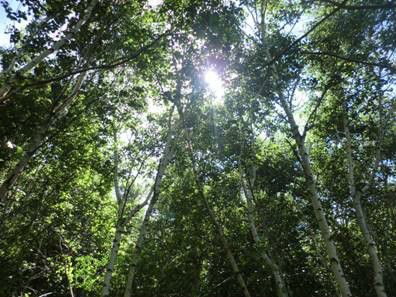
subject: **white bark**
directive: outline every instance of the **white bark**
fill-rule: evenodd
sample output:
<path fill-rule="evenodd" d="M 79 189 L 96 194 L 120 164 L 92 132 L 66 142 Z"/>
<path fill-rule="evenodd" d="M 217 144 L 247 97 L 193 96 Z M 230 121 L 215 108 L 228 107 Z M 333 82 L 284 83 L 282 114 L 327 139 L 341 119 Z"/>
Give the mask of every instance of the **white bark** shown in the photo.
<path fill-rule="evenodd" d="M 28 71 L 32 69 L 41 62 L 47 57 L 61 48 L 66 42 L 72 38 L 75 33 L 79 31 L 82 26 L 88 21 L 91 15 L 94 8 L 100 0 L 92 0 L 86 10 L 84 15 L 76 24 L 70 31 L 71 32 L 67 34 L 62 38 L 53 44 L 49 49 L 45 49 L 42 53 L 35 57 L 27 64 L 16 71 L 20 75 L 21 75 Z M 12 88 L 10 84 L 6 83 L 0 87 L 0 103 L 4 100 Z M 12 67 L 10 67 L 1 75 L 8 75 L 11 70 L 12 72 Z"/>
<path fill-rule="evenodd" d="M 118 206 L 118 218 L 119 220 L 121 216 L 122 218 L 122 213 L 124 209 L 127 197 L 121 194 L 120 186 L 119 181 L 119 155 L 117 142 L 118 142 L 117 132 L 117 128 L 115 132 L 114 130 L 113 142 L 114 140 L 114 151 L 113 155 L 114 159 L 114 189 L 117 202 Z"/>
<path fill-rule="evenodd" d="M 148 208 L 146 211 L 144 218 L 139 230 L 139 235 L 135 246 L 132 253 L 132 258 L 129 270 L 125 289 L 124 293 L 124 297 L 130 297 L 132 293 L 132 287 L 136 271 L 137 264 L 140 260 L 140 257 L 144 242 L 147 231 L 147 225 L 152 214 L 156 200 L 154 196 L 150 201 Z"/>
<path fill-rule="evenodd" d="M 137 266 L 140 260 L 140 257 L 144 242 L 147 230 L 147 225 L 149 221 L 160 193 L 160 186 L 166 169 L 171 159 L 172 155 L 171 142 L 173 134 L 172 128 L 170 130 L 167 139 L 164 152 L 159 164 L 155 181 L 153 188 L 153 196 L 150 201 L 147 209 L 142 223 L 139 230 L 139 235 L 136 243 L 134 248 L 132 252 L 132 258 L 129 270 L 126 284 L 124 293 L 124 297 L 130 297 L 132 293 L 132 287 L 135 276 Z M 171 121 L 172 113 L 174 112 L 171 112 L 169 123 Z"/>
<path fill-rule="evenodd" d="M 0 187 L 0 203 L 5 203 L 6 201 L 8 191 L 14 186 L 22 173 L 40 145 L 41 145 L 42 141 L 44 138 L 44 131 L 38 130 L 34 136 L 33 136 L 28 144 L 22 157 L 13 169 L 8 173 L 7 177 Z"/>
<path fill-rule="evenodd" d="M 339 259 L 337 249 L 333 240 L 331 231 L 317 191 L 316 181 L 312 171 L 309 155 L 305 145 L 305 136 L 300 134 L 292 112 L 281 91 L 277 90 L 281 106 L 286 114 L 286 117 L 288 122 L 294 139 L 297 145 L 297 148 L 304 174 L 307 186 L 310 194 L 311 202 L 313 206 L 315 216 L 318 223 L 322 238 L 325 244 L 327 254 L 329 258 L 331 266 L 331 269 L 335 277 L 335 280 L 341 293 L 342 297 L 351 297 L 352 295 L 349 284 L 346 279 Z M 280 81 L 277 69 L 272 62 L 271 67 L 275 80 Z M 269 62 L 271 60 L 271 56 L 268 50 L 268 46 L 265 44 L 265 40 L 263 40 L 266 56 Z M 264 32 L 262 33 L 265 37 Z"/>
<path fill-rule="evenodd" d="M 111 281 L 120 245 L 120 241 L 122 236 L 122 232 L 124 229 L 126 224 L 131 221 L 131 220 L 148 202 L 151 198 L 153 191 L 151 190 L 148 195 L 145 201 L 135 206 L 129 213 L 125 220 L 122 219 L 123 213 L 119 208 L 118 220 L 110 254 L 109 260 L 107 266 L 104 278 L 104 284 L 102 290 L 102 296 L 105 297 L 110 295 L 111 285 Z M 124 207 L 123 204 L 120 208 Z"/>
<path fill-rule="evenodd" d="M 387 297 L 384 284 L 383 277 L 383 268 L 380 259 L 379 259 L 377 247 L 374 239 L 372 235 L 361 203 L 361 199 L 362 191 L 357 191 L 355 182 L 354 169 L 354 162 L 352 156 L 352 149 L 351 136 L 346 118 L 344 118 L 344 129 L 346 140 L 347 165 L 348 171 L 347 175 L 350 195 L 352 198 L 355 210 L 357 221 L 361 231 L 363 235 L 364 240 L 367 247 L 371 262 L 374 273 L 374 286 L 376 293 L 378 297 Z"/>
<path fill-rule="evenodd" d="M 315 216 L 319 226 L 322 238 L 325 244 L 327 254 L 330 260 L 331 268 L 338 286 L 343 297 L 352 297 L 349 284 L 346 279 L 343 271 L 335 244 L 332 238 L 332 233 L 323 209 L 322 206 L 317 189 L 315 178 L 313 174 L 308 153 L 305 144 L 305 136 L 300 134 L 292 112 L 282 93 L 280 90 L 275 90 L 278 94 L 281 106 L 286 114 L 287 120 L 296 143 L 307 186 L 310 194 L 311 202 L 313 206 Z M 272 60 L 264 37 L 266 32 L 262 32 L 262 42 L 265 49 L 265 54 L 268 61 Z M 281 81 L 277 70 L 273 63 L 271 63 L 271 69 L 272 69 L 275 81 Z M 263 23 L 266 20 L 262 19 Z"/>
<path fill-rule="evenodd" d="M 272 259 L 266 251 L 260 250 L 260 255 L 266 264 L 272 271 L 274 277 L 277 290 L 277 295 L 280 297 L 288 297 L 288 293 L 286 285 L 281 271 L 275 260 Z M 254 222 L 254 216 L 253 195 L 249 187 L 246 183 L 242 176 L 242 181 L 243 191 L 245 195 L 247 203 L 247 210 L 248 220 L 252 236 L 256 245 L 260 245 L 261 239 L 258 233 L 256 226 Z"/>
<path fill-rule="evenodd" d="M 73 100 L 78 93 L 81 87 L 83 81 L 87 73 L 85 72 L 78 75 L 76 82 L 69 96 L 65 98 L 53 109 L 52 113 L 52 117 L 50 118 L 48 123 L 46 123 L 41 127 L 37 129 L 35 133 L 31 138 L 29 142 L 26 146 L 24 154 L 16 165 L 7 176 L 7 177 L 0 187 L 0 203 L 5 203 L 7 194 L 10 189 L 15 185 L 19 178 L 29 162 L 32 158 L 37 150 L 42 144 L 47 135 L 46 134 L 49 128 L 54 125 L 66 115 L 71 104 L 72 104 Z"/>
<path fill-rule="evenodd" d="M 109 261 L 107 265 L 107 268 L 105 273 L 103 289 L 102 290 L 102 296 L 109 296 L 111 287 L 111 283 L 112 275 L 116 261 L 120 244 L 121 237 L 122 235 L 121 228 L 117 226 L 111 249 Z"/>
<path fill-rule="evenodd" d="M 324 241 L 328 257 L 329 257 L 332 271 L 334 275 L 337 284 L 343 297 L 348 297 L 352 296 L 349 284 L 346 279 L 339 259 L 337 249 L 333 240 L 331 231 L 317 191 L 316 181 L 312 171 L 309 156 L 305 144 L 305 138 L 299 133 L 298 128 L 293 115 L 287 103 L 284 98 L 280 96 L 281 105 L 285 112 L 294 138 L 296 143 L 307 186 L 309 191 L 312 204 L 314 209 L 314 213 L 319 226 L 322 238 Z"/>
<path fill-rule="evenodd" d="M 17 71 L 20 75 L 32 69 L 33 68 L 51 54 L 55 52 L 61 48 L 66 42 L 72 38 L 75 33 L 79 31 L 82 26 L 87 22 L 91 15 L 94 8 L 100 0 L 92 0 L 88 6 L 83 16 L 70 31 L 70 32 L 58 41 L 54 42 L 52 46 L 48 49 L 46 49 L 37 56 L 35 57 L 28 63 Z M 8 72 L 12 71 L 12 67 L 7 69 L 8 70 L 1 74 L 8 74 Z"/>
<path fill-rule="evenodd" d="M 186 134 L 188 150 L 197 188 L 206 209 L 212 222 L 215 226 L 219 237 L 230 264 L 233 272 L 236 276 L 239 284 L 243 291 L 244 297 L 251 297 L 250 293 L 248 289 L 245 281 L 239 269 L 239 267 L 236 261 L 222 227 L 210 205 L 203 190 L 203 186 L 198 176 L 198 168 L 196 164 L 195 158 L 193 154 L 192 143 L 190 134 L 187 128 L 185 127 L 184 116 L 181 106 L 176 106 L 178 110 L 180 118 Z M 180 102 L 180 100 L 175 100 L 175 102 Z M 180 95 L 180 90 L 178 92 Z"/>

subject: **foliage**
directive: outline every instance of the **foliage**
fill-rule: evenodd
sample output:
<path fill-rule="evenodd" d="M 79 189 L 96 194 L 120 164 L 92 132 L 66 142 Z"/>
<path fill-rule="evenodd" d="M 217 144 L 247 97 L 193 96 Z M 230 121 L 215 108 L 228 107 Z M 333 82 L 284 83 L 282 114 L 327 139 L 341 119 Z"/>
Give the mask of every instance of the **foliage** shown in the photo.
<path fill-rule="evenodd" d="M 340 262 L 353 296 L 379 296 L 373 280 L 376 276 L 371 247 L 375 247 L 386 293 L 391 297 L 396 294 L 396 166 L 395 87 L 396 5 L 388 1 L 258 1 L 184 0 L 145 1 L 135 0 L 99 1 L 39 1 L 19 0 L 15 11 L 11 1 L 0 1 L 9 21 L 10 46 L 1 48 L 0 101 L 0 296 L 101 296 L 105 277 L 110 268 L 110 296 L 123 296 L 130 268 L 136 264 L 133 292 L 134 296 L 244 296 L 237 278 L 243 277 L 251 296 L 281 296 L 276 278 L 277 269 L 286 285 L 288 296 L 341 296 L 339 283 L 330 269 L 334 261 Z M 171 151 L 152 214 L 144 221 L 150 190 L 155 188 L 168 144 Z M 225 95 L 218 99 L 205 80 L 205 71 L 217 72 L 225 88 Z M 331 233 L 326 239 L 312 203 L 313 185 Z M 326 242 L 334 240 L 339 260 L 329 257 Z M 228 261 L 230 252 L 237 262 L 237 273 Z M 362 228 L 359 206 L 369 230 Z M 312 170 L 312 177 L 308 174 L 304 153 Z M 274 265 L 269 265 L 263 254 L 268 255 Z M 260 240 L 251 232 L 254 224 Z M 119 249 L 115 244 L 118 233 L 120 238 Z M 367 239 L 367 232 L 374 238 L 370 243 Z M 114 264 L 109 260 L 115 250 Z M 142 246 L 136 244 L 141 234 Z"/>

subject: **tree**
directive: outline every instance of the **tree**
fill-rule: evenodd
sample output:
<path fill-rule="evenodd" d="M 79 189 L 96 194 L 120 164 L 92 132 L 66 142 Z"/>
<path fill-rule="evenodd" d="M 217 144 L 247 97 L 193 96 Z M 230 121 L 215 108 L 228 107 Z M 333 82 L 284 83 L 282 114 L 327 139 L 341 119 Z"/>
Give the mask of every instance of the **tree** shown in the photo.
<path fill-rule="evenodd" d="M 0 288 L 0 296 L 149 296 L 234 297 L 241 296 L 322 297 L 345 296 L 392 296 L 396 290 L 395 124 L 395 4 L 381 0 L 365 1 L 180 0 L 54 1 L 0 1 L 8 19 L 9 47 L 1 48 L 0 111 Z"/>

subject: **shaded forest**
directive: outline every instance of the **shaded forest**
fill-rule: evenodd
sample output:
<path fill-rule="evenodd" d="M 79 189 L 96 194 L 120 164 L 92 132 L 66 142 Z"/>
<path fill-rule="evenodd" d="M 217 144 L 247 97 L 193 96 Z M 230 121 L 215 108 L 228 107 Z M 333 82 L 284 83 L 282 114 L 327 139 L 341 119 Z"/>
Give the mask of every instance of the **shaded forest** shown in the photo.
<path fill-rule="evenodd" d="M 396 2 L 388 0 L 14 0 L 1 0 L 2 22 L 6 28 L 0 51 L 0 296 L 21 297 L 40 296 L 101 297 L 271 297 L 396 297 L 396 55 Z"/>

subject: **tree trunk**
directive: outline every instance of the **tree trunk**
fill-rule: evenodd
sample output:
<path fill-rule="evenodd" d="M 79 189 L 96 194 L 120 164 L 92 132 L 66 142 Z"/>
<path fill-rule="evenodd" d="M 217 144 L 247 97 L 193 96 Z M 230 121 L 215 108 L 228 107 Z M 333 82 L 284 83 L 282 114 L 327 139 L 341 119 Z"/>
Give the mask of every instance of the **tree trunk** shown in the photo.
<path fill-rule="evenodd" d="M 63 99 L 58 105 L 54 107 L 51 115 L 48 120 L 49 123 L 45 123 L 40 127 L 38 128 L 26 147 L 25 152 L 20 160 L 8 175 L 5 181 L 1 184 L 0 189 L 0 203 L 5 203 L 7 194 L 8 192 L 17 182 L 22 173 L 38 149 L 43 143 L 49 128 L 54 125 L 67 114 L 67 111 L 81 87 L 83 81 L 87 73 L 85 72 L 78 75 L 76 82 L 69 96 Z"/>
<path fill-rule="evenodd" d="M 228 260 L 240 286 L 242 289 L 245 297 L 249 297 L 251 296 L 244 279 L 240 271 L 237 263 L 229 245 L 228 241 L 225 236 L 221 225 L 217 219 L 213 211 L 208 202 L 205 194 L 203 188 L 201 181 L 199 180 L 197 168 L 195 159 L 193 154 L 191 137 L 187 128 L 185 127 L 184 116 L 181 106 L 176 106 L 178 110 L 179 114 L 184 130 L 186 134 L 190 160 L 192 164 L 192 167 L 196 184 L 197 187 L 202 200 L 211 220 L 214 224 L 223 247 L 226 253 Z M 181 101 L 176 99 L 175 102 L 179 102 Z M 180 90 L 178 90 L 178 94 L 180 95 Z"/>
<path fill-rule="evenodd" d="M 122 234 L 122 229 L 118 226 L 117 226 L 115 234 L 113 241 L 112 248 L 110 253 L 110 257 L 105 274 L 104 281 L 104 285 L 102 291 L 102 295 L 103 297 L 111 295 L 110 294 L 111 285 L 112 273 L 113 273 L 119 248 Z"/>
<path fill-rule="evenodd" d="M 37 150 L 41 145 L 43 141 L 45 132 L 39 129 L 32 138 L 27 146 L 26 150 L 22 157 L 16 165 L 8 175 L 5 181 L 1 184 L 0 189 L 0 203 L 6 204 L 7 192 L 16 184 L 19 178 L 29 162 L 34 155 Z"/>
<path fill-rule="evenodd" d="M 171 143 L 173 132 L 170 128 L 167 139 L 163 157 L 161 159 L 158 166 L 158 170 L 153 188 L 153 196 L 150 201 L 147 209 L 142 223 L 139 230 L 139 234 L 138 239 L 132 253 L 132 260 L 128 274 L 126 285 L 124 293 L 124 297 L 130 297 L 132 292 L 132 287 L 135 275 L 137 265 L 139 261 L 145 238 L 147 230 L 147 225 L 154 209 L 155 204 L 159 198 L 161 182 L 167 166 L 169 163 L 172 156 Z M 172 111 L 169 120 L 169 127 L 171 120 L 173 110 Z"/>
<path fill-rule="evenodd" d="M 32 59 L 32 61 L 27 64 L 17 71 L 20 75 L 32 69 L 33 68 L 51 54 L 55 52 L 61 48 L 66 42 L 72 38 L 75 33 L 79 31 L 82 26 L 87 22 L 91 15 L 94 8 L 97 4 L 99 0 L 92 0 L 87 8 L 83 17 L 78 21 L 69 34 L 67 34 L 61 39 L 53 44 L 53 46 L 49 49 L 44 50 L 40 55 Z"/>
<path fill-rule="evenodd" d="M 34 58 L 27 64 L 18 70 L 16 72 L 20 75 L 34 68 L 38 64 L 51 54 L 55 52 L 61 48 L 66 42 L 72 38 L 73 34 L 80 30 L 81 27 L 87 22 L 91 15 L 94 8 L 97 4 L 99 0 L 92 0 L 87 8 L 85 13 L 83 17 L 78 21 L 69 34 L 67 34 L 61 39 L 53 44 L 51 48 L 45 50 L 40 54 Z M 0 103 L 6 98 L 8 94 L 12 87 L 6 83 L 0 88 Z M 11 67 L 5 71 L 2 75 L 7 75 L 13 69 Z"/>
<path fill-rule="evenodd" d="M 229 262 L 234 273 L 237 277 L 238 282 L 243 291 L 244 297 L 249 297 L 251 296 L 244 279 L 240 271 L 237 263 L 229 245 L 228 241 L 225 236 L 221 225 L 217 219 L 214 213 L 207 200 L 204 191 L 203 193 L 203 188 L 199 181 L 197 181 L 198 177 L 196 175 L 196 180 L 199 192 L 202 199 L 205 207 L 208 212 L 209 216 L 216 228 L 219 237 L 227 256 Z"/>
<path fill-rule="evenodd" d="M 318 194 L 316 183 L 312 170 L 308 153 L 305 146 L 305 138 L 300 134 L 292 113 L 285 99 L 281 95 L 280 99 L 281 105 L 285 112 L 294 138 L 297 145 L 298 151 L 306 182 L 309 191 L 312 204 L 314 209 L 314 213 L 319 226 L 322 238 L 324 241 L 328 257 L 329 257 L 332 271 L 334 275 L 337 284 L 343 297 L 350 297 L 352 296 L 349 285 L 344 274 L 330 228 Z"/>
<path fill-rule="evenodd" d="M 371 262 L 374 273 L 374 286 L 376 293 L 378 297 L 387 297 L 384 284 L 383 277 L 383 268 L 379 258 L 376 244 L 372 235 L 364 213 L 363 208 L 361 203 L 361 199 L 362 191 L 356 191 L 354 172 L 354 164 L 352 156 L 352 151 L 351 136 L 346 118 L 344 118 L 344 128 L 346 139 L 346 146 L 348 175 L 348 179 L 349 191 L 352 198 L 358 224 L 363 235 L 364 240 L 367 247 Z"/>
<path fill-rule="evenodd" d="M 135 275 L 137 265 L 140 259 L 141 251 L 142 250 L 147 230 L 147 224 L 151 216 L 156 200 L 154 195 L 150 201 L 150 202 L 142 223 L 139 230 L 139 235 L 134 249 L 132 253 L 132 259 L 129 270 L 124 295 L 124 297 L 130 297 L 132 292 L 132 287 Z"/>
<path fill-rule="evenodd" d="M 317 189 L 316 182 L 312 170 L 308 154 L 305 145 L 305 135 L 300 134 L 292 112 L 283 95 L 281 90 L 276 90 L 278 94 L 281 106 L 286 113 L 286 117 L 297 146 L 301 164 L 302 165 L 305 178 L 308 188 L 316 219 L 319 225 L 322 238 L 324 240 L 327 254 L 330 260 L 332 272 L 333 272 L 337 284 L 343 297 L 348 297 L 352 296 L 349 285 L 346 279 L 340 262 L 335 244 L 332 238 L 332 234 L 324 212 L 322 206 Z M 272 60 L 265 37 L 265 32 L 262 32 L 263 39 L 262 42 L 265 49 L 265 54 L 268 61 L 273 61 Z M 271 67 L 276 81 L 281 81 L 274 63 L 271 63 Z M 336 12 L 334 11 L 326 17 L 327 18 Z M 264 18 L 261 22 L 265 22 Z"/>
<path fill-rule="evenodd" d="M 279 267 L 275 261 L 265 251 L 259 250 L 260 255 L 264 261 L 271 269 L 274 277 L 277 290 L 277 295 L 280 297 L 288 297 L 287 289 L 282 273 Z M 261 240 L 254 222 L 253 207 L 253 195 L 250 189 L 246 184 L 242 177 L 243 190 L 245 194 L 247 202 L 247 212 L 249 224 L 252 236 L 257 247 Z"/>
<path fill-rule="evenodd" d="M 145 201 L 135 206 L 129 213 L 126 219 L 122 221 L 123 211 L 119 211 L 119 215 L 118 222 L 115 233 L 108 263 L 104 278 L 104 283 L 102 291 L 102 296 L 105 297 L 110 295 L 112 274 L 114 270 L 114 266 L 115 266 L 119 248 L 120 246 L 120 241 L 122 236 L 122 232 L 126 224 L 131 221 L 135 214 L 136 214 L 147 204 L 150 199 L 152 195 L 153 191 L 151 190 L 148 195 Z M 121 206 L 124 207 L 124 205 Z"/>

